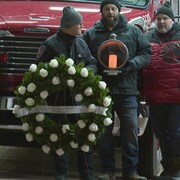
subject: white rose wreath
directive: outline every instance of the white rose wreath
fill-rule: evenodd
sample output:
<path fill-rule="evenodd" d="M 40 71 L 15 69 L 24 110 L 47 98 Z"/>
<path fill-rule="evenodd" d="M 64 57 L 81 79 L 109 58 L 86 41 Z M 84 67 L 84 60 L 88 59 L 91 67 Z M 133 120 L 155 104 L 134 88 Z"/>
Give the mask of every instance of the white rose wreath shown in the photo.
<path fill-rule="evenodd" d="M 30 142 L 34 140 L 40 144 L 44 153 L 49 153 L 54 151 L 60 156 L 73 150 L 78 150 L 80 149 L 85 152 L 88 152 L 90 147 L 96 144 L 97 139 L 104 131 L 105 127 L 112 123 L 111 116 L 111 98 L 109 95 L 109 90 L 106 86 L 105 82 L 101 81 L 101 76 L 94 75 L 92 69 L 86 69 L 82 63 L 75 65 L 73 59 L 65 59 L 65 55 L 60 55 L 60 56 L 52 60 L 48 63 L 44 63 L 40 62 L 38 65 L 32 64 L 29 69 L 25 74 L 21 84 L 17 88 L 15 91 L 16 99 L 16 104 L 14 107 L 13 113 L 22 120 L 22 128 L 25 133 L 26 140 Z M 58 92 L 68 87 L 74 95 L 74 98 L 78 105 L 72 107 L 56 106 L 48 106 L 46 99 L 51 93 Z M 69 108 L 70 113 L 79 113 L 77 123 L 71 124 L 72 123 L 60 124 L 52 119 L 50 119 L 47 113 L 63 114 L 65 112 L 64 108 Z"/>

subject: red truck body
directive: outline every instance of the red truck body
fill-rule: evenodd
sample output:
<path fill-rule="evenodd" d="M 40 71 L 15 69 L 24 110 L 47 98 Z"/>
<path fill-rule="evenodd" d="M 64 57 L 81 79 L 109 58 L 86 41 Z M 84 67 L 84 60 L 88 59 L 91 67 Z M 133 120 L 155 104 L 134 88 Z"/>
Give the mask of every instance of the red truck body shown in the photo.
<path fill-rule="evenodd" d="M 32 0 L 18 0 L 20 1 L 12 0 L 8 0 L 4 1 L 0 0 L 0 6 L 1 10 L 0 15 L 0 95 L 0 110 L 12 110 L 12 98 L 7 99 L 7 97 L 12 97 L 12 93 L 15 88 L 21 80 L 23 75 L 24 71 L 28 69 L 29 65 L 36 62 L 36 56 L 38 48 L 42 42 L 51 35 L 57 32 L 63 7 L 67 5 L 71 5 L 82 14 L 84 22 L 83 22 L 85 30 L 86 29 L 92 26 L 97 20 L 101 18 L 101 15 L 99 10 L 100 2 L 96 0 L 92 1 L 88 0 L 84 1 L 76 1 L 78 0 L 70 1 L 54 1 L 38 0 L 40 1 Z M 121 12 L 121 13 L 125 15 L 128 19 L 130 23 L 137 24 L 146 30 L 151 26 L 154 19 L 154 14 L 156 10 L 162 2 L 162 0 L 141 0 L 136 3 L 137 1 L 130 0 L 122 1 L 123 6 Z"/>
<path fill-rule="evenodd" d="M 43 41 L 53 34 L 57 32 L 60 22 L 60 18 L 62 14 L 62 10 L 64 6 L 68 5 L 72 6 L 83 15 L 83 20 L 84 30 L 92 26 L 95 22 L 101 18 L 100 7 L 100 1 L 98 0 L 49 0 L 0 0 L 0 10 L 1 8 L 0 17 L 0 118 L 0 129 L 12 130 L 14 127 L 8 125 L 16 125 L 19 121 L 12 115 L 12 111 L 14 104 L 14 94 L 13 92 L 22 79 L 24 73 L 32 63 L 36 63 L 36 56 L 38 49 Z M 145 31 L 153 26 L 154 15 L 158 7 L 162 4 L 163 0 L 120 0 L 123 6 L 120 12 L 125 15 L 130 23 L 138 25 Z M 7 116 L 9 112 L 10 116 Z"/>
<path fill-rule="evenodd" d="M 71 5 L 82 14 L 83 20 L 84 30 L 92 26 L 95 22 L 101 18 L 100 7 L 100 0 L 17 0 L 0 0 L 0 78 L 0 145 L 22 146 L 33 146 L 26 142 L 21 129 L 21 121 L 12 114 L 12 110 L 15 102 L 14 95 L 14 91 L 17 85 L 19 85 L 25 72 L 31 64 L 37 62 L 36 56 L 41 43 L 58 30 L 63 7 L 67 5 Z M 157 9 L 162 4 L 163 0 L 119 0 L 123 5 L 121 12 L 123 14 L 127 17 L 129 23 L 137 25 L 145 31 L 154 26 L 154 16 Z M 154 164 L 154 148 L 149 148 L 146 143 L 142 143 L 144 153 L 140 153 L 142 164 L 141 170 L 145 175 L 150 176 L 156 174 L 155 170 L 157 169 Z M 152 129 L 146 136 L 148 140 L 143 141 L 149 143 L 150 136 L 154 138 L 153 134 L 149 135 L 152 131 Z"/>

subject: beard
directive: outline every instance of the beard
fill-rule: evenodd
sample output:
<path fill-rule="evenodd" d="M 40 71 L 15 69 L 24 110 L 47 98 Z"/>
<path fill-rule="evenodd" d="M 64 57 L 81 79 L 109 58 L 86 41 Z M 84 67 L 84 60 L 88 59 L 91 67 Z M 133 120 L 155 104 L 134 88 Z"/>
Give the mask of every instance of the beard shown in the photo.
<path fill-rule="evenodd" d="M 112 28 L 116 26 L 115 25 L 118 23 L 119 19 L 119 16 L 113 17 L 115 16 L 111 16 L 107 17 L 102 17 L 102 20 L 107 26 Z"/>

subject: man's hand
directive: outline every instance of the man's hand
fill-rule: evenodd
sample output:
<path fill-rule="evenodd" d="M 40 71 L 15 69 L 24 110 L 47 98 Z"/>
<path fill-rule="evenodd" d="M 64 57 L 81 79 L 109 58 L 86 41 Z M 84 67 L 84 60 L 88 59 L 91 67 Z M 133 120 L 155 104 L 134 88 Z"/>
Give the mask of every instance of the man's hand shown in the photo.
<path fill-rule="evenodd" d="M 127 74 L 134 71 L 135 69 L 135 63 L 130 61 L 128 61 L 126 65 L 120 70 L 122 70 L 122 74 Z"/>

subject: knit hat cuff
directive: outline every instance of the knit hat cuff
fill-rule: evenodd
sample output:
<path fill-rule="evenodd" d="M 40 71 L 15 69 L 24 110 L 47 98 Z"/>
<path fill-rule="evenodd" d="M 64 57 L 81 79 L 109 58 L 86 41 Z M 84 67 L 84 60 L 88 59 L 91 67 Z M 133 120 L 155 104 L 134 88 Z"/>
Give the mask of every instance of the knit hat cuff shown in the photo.
<path fill-rule="evenodd" d="M 74 8 L 70 6 L 66 6 L 65 8 L 64 6 L 63 13 L 63 14 L 61 18 L 60 23 L 61 28 L 69 28 L 75 25 L 79 24 L 83 22 L 83 19 L 80 13 L 76 11 L 75 10 Z"/>
<path fill-rule="evenodd" d="M 116 5 L 119 11 L 121 11 L 122 4 L 121 4 L 119 0 L 102 0 L 100 6 L 100 12 L 102 12 L 103 7 L 108 4 L 112 4 Z"/>

